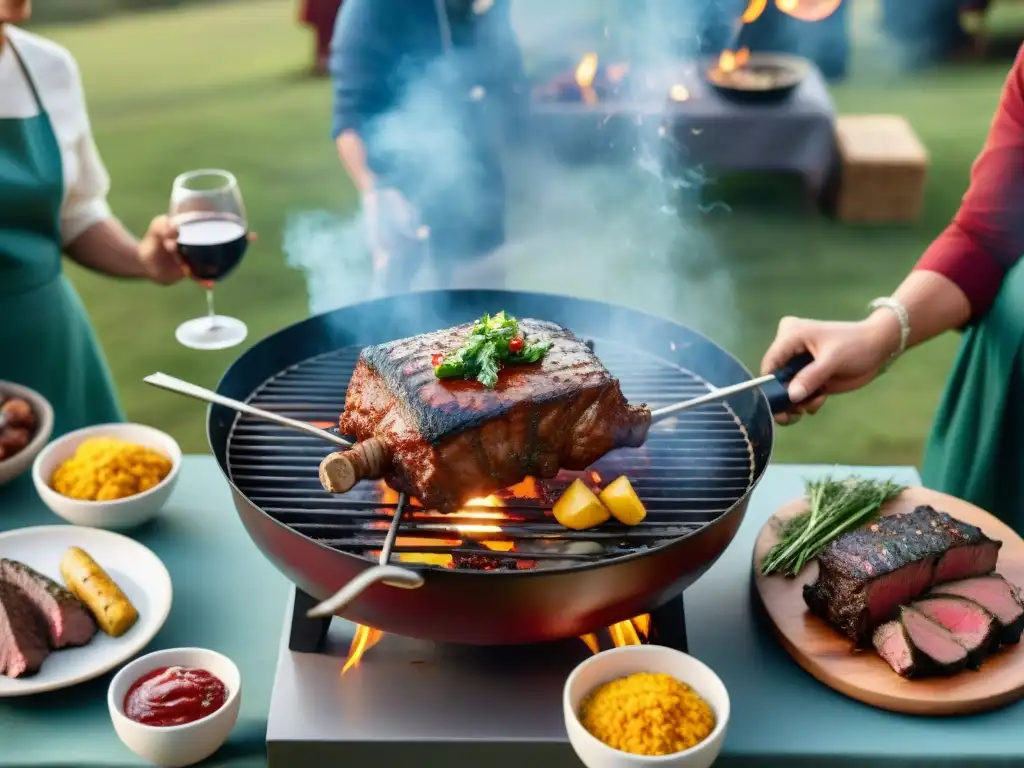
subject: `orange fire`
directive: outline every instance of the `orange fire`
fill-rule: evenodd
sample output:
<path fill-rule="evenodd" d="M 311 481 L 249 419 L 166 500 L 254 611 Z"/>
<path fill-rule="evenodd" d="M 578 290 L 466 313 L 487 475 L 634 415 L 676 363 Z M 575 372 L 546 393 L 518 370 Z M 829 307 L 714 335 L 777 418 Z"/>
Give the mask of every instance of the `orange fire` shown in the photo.
<path fill-rule="evenodd" d="M 814 22 L 824 20 L 836 12 L 842 3 L 842 0 L 774 0 L 774 4 L 778 10 L 794 18 L 808 22 Z M 748 0 L 748 4 L 741 17 L 741 24 L 750 24 L 757 20 L 767 8 L 768 0 Z"/>
<path fill-rule="evenodd" d="M 726 73 L 732 72 L 745 66 L 750 61 L 750 53 L 749 49 L 744 47 L 738 51 L 724 50 L 720 55 L 718 63 L 718 68 L 721 72 Z"/>
<path fill-rule="evenodd" d="M 358 664 L 360 660 L 367 651 L 379 642 L 383 635 L 382 631 L 362 625 L 358 625 L 350 646 L 347 659 L 342 671 L 342 676 L 350 669 Z"/>
<path fill-rule="evenodd" d="M 615 647 L 642 644 L 650 632 L 650 615 L 644 614 L 608 627 L 608 634 Z M 358 624 L 352 640 L 342 674 L 357 666 L 367 651 L 381 640 L 383 633 L 379 630 Z M 504 506 L 503 499 L 495 494 L 486 497 L 471 499 L 458 514 L 483 519 L 501 520 L 510 517 L 499 509 Z M 433 553 L 395 552 L 398 561 L 421 563 L 450 568 L 454 560 L 450 554 Z M 462 539 L 438 539 L 398 536 L 395 546 L 413 546 L 456 547 L 462 543 Z M 529 477 L 504 492 L 512 498 L 533 499 L 541 497 L 540 488 L 534 478 Z M 501 532 L 501 526 L 472 523 L 453 526 L 466 538 L 475 539 L 482 534 Z M 413 503 L 405 513 L 417 519 L 444 517 L 441 513 L 424 509 Z M 382 504 L 397 504 L 400 495 L 380 480 L 379 489 Z M 515 545 L 513 541 L 485 540 L 479 542 L 492 551 L 511 551 Z M 595 653 L 600 652 L 600 642 L 596 633 L 592 633 L 579 638 Z M 591 483 L 598 486 L 603 480 L 598 472 L 592 470 L 584 473 Z M 375 528 L 387 529 L 391 522 L 382 520 L 372 523 Z M 485 506 L 492 509 L 478 509 Z"/>
<path fill-rule="evenodd" d="M 650 629 L 650 614 L 644 614 L 628 620 L 616 623 L 608 628 L 608 632 L 614 647 L 620 647 L 643 644 L 644 640 L 648 638 Z M 599 637 L 594 633 L 581 636 L 580 638 L 595 655 L 601 651 Z"/>
<path fill-rule="evenodd" d="M 837 11 L 843 0 L 775 0 L 776 7 L 785 14 L 805 22 L 817 22 L 827 18 Z M 756 2 L 764 0 L 753 0 Z"/>
<path fill-rule="evenodd" d="M 598 70 L 599 64 L 599 59 L 597 54 L 592 52 L 588 52 L 581 59 L 575 70 L 575 79 L 576 83 L 580 89 L 584 101 L 589 104 L 597 103 L 598 99 L 596 91 L 592 86 Z"/>
<path fill-rule="evenodd" d="M 574 79 L 586 104 L 595 104 L 600 100 L 594 83 L 600 69 L 600 60 L 598 54 L 594 52 L 587 52 L 580 60 L 575 70 Z M 620 84 L 630 70 L 630 62 L 617 62 L 605 65 L 603 74 L 605 79 L 612 84 Z"/>
<path fill-rule="evenodd" d="M 750 24 L 757 20 L 764 12 L 768 4 L 768 0 L 749 0 L 748 4 L 741 17 L 741 24 Z"/>
<path fill-rule="evenodd" d="M 608 634 L 615 648 L 642 644 L 649 636 L 651 619 L 649 614 L 643 614 L 628 620 L 616 623 L 608 628 Z M 353 637 L 346 662 L 342 670 L 342 675 L 357 665 L 366 652 L 380 641 L 383 636 L 381 631 L 359 624 Z M 595 655 L 601 651 L 601 644 L 597 633 L 589 633 L 579 638 Z"/>
<path fill-rule="evenodd" d="M 842 4 L 842 0 L 773 0 L 779 11 L 799 20 L 807 22 L 815 22 L 823 20 L 835 13 Z M 749 61 L 750 53 L 746 47 L 734 52 L 730 47 L 723 51 L 719 57 L 718 68 L 723 73 L 731 72 L 746 65 Z M 743 26 L 755 22 L 766 10 L 769 0 L 749 0 L 746 7 L 740 18 L 734 41 L 738 41 Z"/>

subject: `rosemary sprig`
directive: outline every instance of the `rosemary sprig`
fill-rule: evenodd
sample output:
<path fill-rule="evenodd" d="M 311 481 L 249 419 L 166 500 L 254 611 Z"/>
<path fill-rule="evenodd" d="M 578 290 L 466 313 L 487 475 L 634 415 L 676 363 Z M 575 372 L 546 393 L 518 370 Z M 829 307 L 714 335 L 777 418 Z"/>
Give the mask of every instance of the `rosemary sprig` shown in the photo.
<path fill-rule="evenodd" d="M 883 504 L 899 495 L 905 488 L 889 480 L 879 481 L 853 476 L 842 481 L 829 477 L 814 481 L 805 481 L 805 491 L 809 507 L 808 511 L 794 518 L 784 525 L 779 541 L 767 554 L 762 564 L 762 574 L 767 575 L 779 572 L 794 577 L 830 543 L 842 534 L 860 527 L 875 517 Z"/>

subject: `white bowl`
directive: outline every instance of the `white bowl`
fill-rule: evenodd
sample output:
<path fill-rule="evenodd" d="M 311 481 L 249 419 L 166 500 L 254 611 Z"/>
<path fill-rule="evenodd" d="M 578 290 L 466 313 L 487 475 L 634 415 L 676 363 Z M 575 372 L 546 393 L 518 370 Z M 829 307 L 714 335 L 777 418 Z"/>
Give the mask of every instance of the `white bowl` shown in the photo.
<path fill-rule="evenodd" d="M 124 666 L 113 678 L 108 689 L 108 707 L 114 728 L 122 742 L 138 756 L 156 765 L 171 768 L 193 765 L 212 755 L 224 744 L 237 722 L 241 700 L 241 680 L 238 668 L 230 659 L 214 651 L 198 648 L 178 648 L 153 652 L 137 659 Z M 197 721 L 182 725 L 162 727 L 140 724 L 128 718 L 124 711 L 124 700 L 133 683 L 150 672 L 167 666 L 180 666 L 204 669 L 220 679 L 227 688 L 227 699 L 219 710 Z"/>
<path fill-rule="evenodd" d="M 31 466 L 33 461 L 49 440 L 54 426 L 54 413 L 51 404 L 40 394 L 26 387 L 5 381 L 0 381 L 0 401 L 12 397 L 19 397 L 29 402 L 38 419 L 37 429 L 26 447 L 12 457 L 0 461 L 0 486 L 5 485 L 21 475 Z"/>
<path fill-rule="evenodd" d="M 125 530 L 139 525 L 153 518 L 166 503 L 176 483 L 182 461 L 181 449 L 172 437 L 158 430 L 144 425 L 116 423 L 86 427 L 57 438 L 36 457 L 33 467 L 33 482 L 44 503 L 56 514 L 72 524 L 113 530 Z M 96 437 L 111 437 L 121 439 L 156 451 L 168 457 L 172 464 L 171 471 L 161 483 L 142 493 L 127 498 L 107 501 L 88 501 L 69 498 L 55 491 L 50 485 L 53 473 L 61 463 L 70 458 L 84 441 Z"/>
<path fill-rule="evenodd" d="M 564 687 L 563 700 L 564 717 L 570 742 L 586 768 L 667 768 L 709 768 L 718 757 L 722 749 L 730 713 L 730 700 L 724 684 L 706 664 L 685 653 L 658 644 L 623 647 L 596 654 L 580 664 L 570 675 Z M 664 756 L 647 756 L 630 754 L 610 747 L 591 735 L 580 722 L 578 712 L 583 699 L 601 684 L 640 672 L 667 674 L 688 685 L 707 702 L 715 714 L 716 726 L 706 739 L 690 749 Z"/>

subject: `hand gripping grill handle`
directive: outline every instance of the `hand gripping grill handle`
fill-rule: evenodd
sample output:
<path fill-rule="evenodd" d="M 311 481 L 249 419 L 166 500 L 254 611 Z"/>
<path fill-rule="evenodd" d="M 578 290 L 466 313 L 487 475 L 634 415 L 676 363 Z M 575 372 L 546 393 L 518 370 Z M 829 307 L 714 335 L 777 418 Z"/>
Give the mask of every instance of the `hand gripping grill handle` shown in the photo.
<path fill-rule="evenodd" d="M 807 352 L 803 352 L 793 357 L 784 365 L 773 373 L 776 382 L 770 382 L 761 388 L 769 404 L 772 413 L 776 415 L 787 412 L 793 409 L 795 405 L 789 397 L 787 387 L 798 373 L 814 361 L 814 356 Z M 805 399 L 810 400 L 822 394 L 820 389 Z"/>
<path fill-rule="evenodd" d="M 391 458 L 386 446 L 376 438 L 371 438 L 355 444 L 347 450 L 330 454 L 322 460 L 319 469 L 319 477 L 324 490 L 333 494 L 345 493 L 363 479 L 375 479 L 383 476 L 391 463 Z"/>

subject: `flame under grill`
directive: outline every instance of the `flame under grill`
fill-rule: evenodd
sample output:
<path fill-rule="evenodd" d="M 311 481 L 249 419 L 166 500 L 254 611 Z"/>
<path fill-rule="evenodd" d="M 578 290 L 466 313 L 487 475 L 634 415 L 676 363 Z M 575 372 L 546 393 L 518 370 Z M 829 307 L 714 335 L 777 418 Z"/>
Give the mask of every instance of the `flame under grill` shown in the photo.
<path fill-rule="evenodd" d="M 469 505 L 454 514 L 442 515 L 411 505 L 406 512 L 393 553 L 403 561 L 430 554 L 454 555 L 461 567 L 473 567 L 477 555 L 513 568 L 560 567 L 623 555 L 689 534 L 713 521 L 743 497 L 752 481 L 753 459 L 748 439 L 736 418 L 723 402 L 699 407 L 653 427 L 644 448 L 619 450 L 601 459 L 587 473 L 562 473 L 555 479 L 536 482 L 534 498 L 501 497 L 499 508 L 491 504 Z M 382 493 L 379 482 L 364 481 L 343 496 L 323 492 L 316 473 L 320 461 L 332 448 L 321 441 L 242 415 L 236 422 L 229 438 L 227 457 L 230 476 L 241 492 L 276 520 L 320 543 L 373 560 L 381 548 L 397 504 Z M 334 424 L 344 407 L 345 392 L 361 348 L 350 347 L 308 359 L 267 380 L 247 401 L 257 407 L 304 421 Z M 604 484 L 626 473 L 649 513 L 635 528 L 609 524 L 593 530 L 569 531 L 552 518 L 551 504 L 576 477 L 590 478 L 595 471 Z M 653 409 L 706 393 L 708 385 L 693 373 L 615 342 L 598 340 L 594 346 L 605 366 L 619 379 L 625 396 L 633 403 L 645 402 Z"/>

